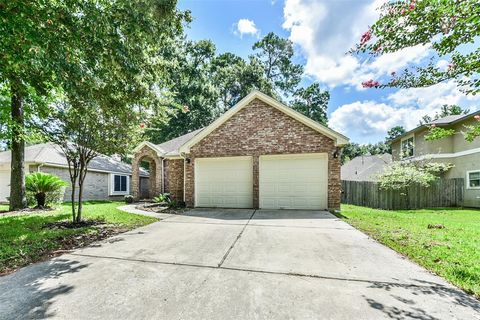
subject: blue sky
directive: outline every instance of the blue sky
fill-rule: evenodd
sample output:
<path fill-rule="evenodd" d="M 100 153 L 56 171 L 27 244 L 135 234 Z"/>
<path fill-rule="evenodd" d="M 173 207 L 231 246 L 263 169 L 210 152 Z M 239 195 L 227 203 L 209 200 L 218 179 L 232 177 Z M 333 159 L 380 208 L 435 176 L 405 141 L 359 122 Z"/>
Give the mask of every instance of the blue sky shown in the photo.
<path fill-rule="evenodd" d="M 413 128 L 424 114 L 434 114 L 441 105 L 454 103 L 475 110 L 480 98 L 464 96 L 457 88 L 453 82 L 446 82 L 429 88 L 417 89 L 363 89 L 360 82 L 371 79 L 386 79 L 393 70 L 397 72 L 414 63 L 423 63 L 429 58 L 431 53 L 428 47 L 421 46 L 366 61 L 356 57 L 344 54 L 357 42 L 360 36 L 376 18 L 378 14 L 377 9 L 383 0 L 283 0 L 179 0 L 178 8 L 191 10 L 194 20 L 187 30 L 188 37 L 195 40 L 210 39 L 216 44 L 218 52 L 232 52 L 245 58 L 250 54 L 253 43 L 271 31 L 294 42 L 296 50 L 295 61 L 306 66 L 302 84 L 307 85 L 315 81 L 332 94 L 329 106 L 329 125 L 349 137 L 352 141 L 362 143 L 375 142 L 383 140 L 388 129 L 396 125 L 402 125 L 408 129 Z M 446 67 L 449 61 L 441 60 L 440 64 Z"/>

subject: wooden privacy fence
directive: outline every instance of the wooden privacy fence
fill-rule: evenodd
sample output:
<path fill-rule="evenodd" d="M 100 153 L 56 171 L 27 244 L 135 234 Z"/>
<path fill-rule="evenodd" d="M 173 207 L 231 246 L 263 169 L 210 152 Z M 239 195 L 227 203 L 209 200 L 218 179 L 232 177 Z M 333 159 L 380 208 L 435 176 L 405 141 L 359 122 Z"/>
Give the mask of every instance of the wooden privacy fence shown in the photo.
<path fill-rule="evenodd" d="M 381 190 L 377 182 L 363 181 L 350 181 L 342 180 L 342 203 L 369 207 L 374 208 L 393 210 L 396 209 L 415 209 L 439 207 L 454 207 L 462 205 L 464 192 L 464 179 L 460 178 L 453 179 L 440 179 L 431 184 L 428 188 L 417 185 L 411 186 L 407 191 L 391 190 Z"/>

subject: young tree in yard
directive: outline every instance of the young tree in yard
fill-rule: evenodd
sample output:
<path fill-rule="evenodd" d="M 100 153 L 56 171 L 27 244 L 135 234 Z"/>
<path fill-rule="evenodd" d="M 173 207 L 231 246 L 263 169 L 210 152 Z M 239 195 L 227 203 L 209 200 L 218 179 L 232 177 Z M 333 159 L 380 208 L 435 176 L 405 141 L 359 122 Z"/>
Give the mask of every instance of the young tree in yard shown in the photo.
<path fill-rule="evenodd" d="M 480 7 L 477 0 L 427 1 L 420 1 L 412 0 L 408 1 L 390 0 L 380 7 L 380 18 L 362 36 L 360 42 L 353 51 L 358 54 L 363 53 L 374 55 L 381 55 L 394 52 L 398 52 L 406 48 L 417 46 L 427 46 L 431 49 L 432 55 L 430 63 L 406 69 L 402 72 L 392 72 L 392 77 L 383 83 L 374 79 L 367 80 L 362 84 L 366 87 L 395 87 L 400 88 L 425 87 L 449 80 L 455 80 L 460 88 L 468 94 L 475 94 L 480 93 L 480 49 L 479 45 L 474 45 L 480 35 Z M 471 142 L 480 135 L 480 123 L 470 127 L 464 137 Z M 437 127 L 437 131 L 445 130 Z"/>
<path fill-rule="evenodd" d="M 81 223 L 82 215 L 82 200 L 85 180 L 90 161 L 101 154 L 107 155 L 118 154 L 127 154 L 139 141 L 141 127 L 139 125 L 140 113 L 134 111 L 131 107 L 123 105 L 108 106 L 99 106 L 81 101 L 57 103 L 53 109 L 52 113 L 43 130 L 47 139 L 60 147 L 66 157 L 69 169 L 71 188 L 72 223 Z"/>
<path fill-rule="evenodd" d="M 24 177 L 24 153 L 25 139 L 28 134 L 25 129 L 25 119 L 29 117 L 39 118 L 45 115 L 44 110 L 47 103 L 42 103 L 53 93 L 64 91 L 80 96 L 85 93 L 85 84 L 92 83 L 94 88 L 88 90 L 92 95 L 96 87 L 107 87 L 111 89 L 109 95 L 115 95 L 119 92 L 128 93 L 132 97 L 150 97 L 151 87 L 147 84 L 156 82 L 163 60 L 156 55 L 166 36 L 180 29 L 184 16 L 175 10 L 176 0 L 148 0 L 144 1 L 114 0 L 60 1 L 56 0 L 34 1 L 19 0 L 15 1 L 0 0 L 0 82 L 5 88 L 10 99 L 9 138 L 12 152 L 11 171 L 11 187 L 10 206 L 12 210 L 26 207 Z"/>
<path fill-rule="evenodd" d="M 322 91 L 318 83 L 314 83 L 308 87 L 299 89 L 295 92 L 294 97 L 292 104 L 292 108 L 299 112 L 320 123 L 327 126 L 327 109 L 330 96 L 329 91 Z"/>

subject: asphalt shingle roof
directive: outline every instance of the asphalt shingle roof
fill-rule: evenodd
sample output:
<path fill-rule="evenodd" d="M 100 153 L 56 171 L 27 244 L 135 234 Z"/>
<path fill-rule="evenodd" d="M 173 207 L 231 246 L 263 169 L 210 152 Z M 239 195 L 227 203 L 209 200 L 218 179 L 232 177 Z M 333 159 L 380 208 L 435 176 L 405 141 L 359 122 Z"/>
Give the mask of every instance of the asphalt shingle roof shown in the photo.
<path fill-rule="evenodd" d="M 342 165 L 341 170 L 341 179 L 351 181 L 376 181 L 376 176 L 384 171 L 385 167 L 389 165 L 392 161 L 392 156 L 389 154 L 383 154 L 381 155 L 370 155 L 360 156 L 353 159 Z"/>
<path fill-rule="evenodd" d="M 178 150 L 181 146 L 190 140 L 204 129 L 202 128 L 201 128 L 186 134 L 165 142 L 157 145 L 167 156 L 178 155 L 179 155 Z"/>
<path fill-rule="evenodd" d="M 68 164 L 64 155 L 60 148 L 56 145 L 49 143 L 43 143 L 45 144 L 40 144 L 29 146 L 25 148 L 25 162 L 35 163 L 39 163 L 55 165 L 67 166 Z M 103 155 L 101 155 L 91 160 L 88 169 L 131 174 L 131 165 L 114 159 L 114 158 Z M 0 163 L 11 163 L 11 151 L 5 151 L 0 153 Z M 148 175 L 147 171 L 141 168 L 141 175 Z"/>

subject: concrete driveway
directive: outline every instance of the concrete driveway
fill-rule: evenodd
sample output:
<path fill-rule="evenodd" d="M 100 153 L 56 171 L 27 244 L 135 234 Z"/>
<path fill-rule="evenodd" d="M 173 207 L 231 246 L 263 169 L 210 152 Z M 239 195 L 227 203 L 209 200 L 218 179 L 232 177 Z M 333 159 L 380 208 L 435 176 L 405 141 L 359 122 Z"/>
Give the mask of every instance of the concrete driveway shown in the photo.
<path fill-rule="evenodd" d="M 97 245 L 67 254 L 47 262 L 29 266 L 11 275 L 0 278 L 0 319 L 48 318 L 75 319 L 381 319 L 480 319 L 480 305 L 478 301 L 433 275 L 326 212 L 297 211 L 211 210 L 191 210 L 185 215 L 168 216 L 164 220 L 110 239 Z"/>

